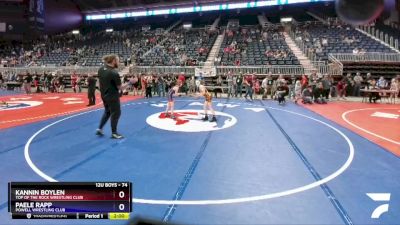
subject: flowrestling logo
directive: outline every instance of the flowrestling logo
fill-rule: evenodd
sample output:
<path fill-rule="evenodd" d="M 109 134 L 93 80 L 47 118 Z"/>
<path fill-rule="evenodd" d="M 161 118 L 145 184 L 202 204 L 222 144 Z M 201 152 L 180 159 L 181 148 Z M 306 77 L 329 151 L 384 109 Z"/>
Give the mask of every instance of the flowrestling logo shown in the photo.
<path fill-rule="evenodd" d="M 389 203 L 391 195 L 391 193 L 366 193 L 366 195 L 374 201 L 376 202 L 380 202 L 383 204 L 379 205 L 373 212 L 372 211 L 371 218 L 375 219 L 379 219 L 381 215 L 389 211 Z"/>
<path fill-rule="evenodd" d="M 38 106 L 42 104 L 43 104 L 43 102 L 37 101 L 8 101 L 6 102 L 0 102 L 0 111 L 11 110 L 15 110 L 27 108 Z"/>
<path fill-rule="evenodd" d="M 170 116 L 166 115 L 165 112 L 153 114 L 146 119 L 147 123 L 152 126 L 159 129 L 178 132 L 201 132 L 214 131 L 224 129 L 231 127 L 237 123 L 237 119 L 231 115 L 226 113 L 216 111 L 217 122 L 213 122 L 203 121 L 204 115 L 204 110 L 175 110 L 174 113 L 174 119 L 170 118 Z M 211 117 L 209 114 L 209 120 Z"/>

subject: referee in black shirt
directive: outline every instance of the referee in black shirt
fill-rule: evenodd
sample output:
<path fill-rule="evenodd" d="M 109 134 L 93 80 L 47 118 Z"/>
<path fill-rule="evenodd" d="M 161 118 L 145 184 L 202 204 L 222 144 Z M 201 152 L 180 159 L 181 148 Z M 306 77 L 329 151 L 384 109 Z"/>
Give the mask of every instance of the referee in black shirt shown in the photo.
<path fill-rule="evenodd" d="M 120 77 L 116 70 L 119 64 L 119 60 L 118 56 L 114 55 L 107 55 L 103 57 L 104 64 L 98 71 L 98 75 L 100 87 L 101 97 L 102 98 L 105 110 L 103 115 L 101 119 L 99 127 L 96 132 L 96 135 L 103 136 L 104 134 L 102 129 L 111 116 L 111 126 L 112 134 L 111 138 L 116 139 L 121 139 L 124 137 L 117 133 L 117 127 L 118 123 L 121 113 L 120 100 L 120 96 L 119 92 L 122 90 Z"/>

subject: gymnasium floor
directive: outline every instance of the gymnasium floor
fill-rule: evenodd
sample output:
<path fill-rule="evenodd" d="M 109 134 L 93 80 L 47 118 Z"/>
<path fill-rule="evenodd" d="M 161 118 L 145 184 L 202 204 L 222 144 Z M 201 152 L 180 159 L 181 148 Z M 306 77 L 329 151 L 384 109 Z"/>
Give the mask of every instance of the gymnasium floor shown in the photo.
<path fill-rule="evenodd" d="M 119 130 L 126 138 L 122 140 L 113 140 L 107 137 L 110 132 L 108 124 L 104 138 L 95 137 L 94 133 L 102 113 L 101 105 L 86 109 L 86 103 L 77 103 L 85 99 L 83 94 L 15 96 L 3 94 L 0 100 L 16 101 L 16 108 L 12 110 L 0 109 L 0 225 L 34 224 L 126 224 L 126 221 L 112 221 L 56 220 L 31 221 L 11 220 L 7 210 L 7 182 L 12 181 L 132 181 L 134 186 L 134 209 L 132 215 L 180 224 L 400 224 L 400 105 L 376 105 L 353 103 L 331 103 L 325 106 L 299 106 L 291 103 L 281 106 L 272 101 L 261 101 L 247 102 L 237 99 L 215 99 L 214 107 L 218 113 L 218 124 L 199 122 L 203 99 L 182 97 L 177 99 L 178 120 L 165 119 L 159 114 L 165 110 L 165 98 L 146 99 L 124 98 Z M 390 202 L 376 202 L 365 193 L 391 193 Z M 372 212 L 381 204 L 389 204 L 389 210 L 378 218 L 371 218 Z M 35 107 L 28 102 L 43 102 Z"/>

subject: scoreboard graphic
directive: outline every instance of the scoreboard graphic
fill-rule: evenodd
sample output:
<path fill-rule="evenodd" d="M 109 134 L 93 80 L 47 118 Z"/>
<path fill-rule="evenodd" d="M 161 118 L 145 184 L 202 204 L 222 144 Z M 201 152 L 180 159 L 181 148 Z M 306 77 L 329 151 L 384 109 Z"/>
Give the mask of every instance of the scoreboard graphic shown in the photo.
<path fill-rule="evenodd" d="M 8 195 L 9 201 L 8 210 L 11 214 L 13 219 L 112 219 L 129 219 L 129 216 L 132 211 L 132 184 L 129 182 L 61 182 L 57 183 L 41 182 L 10 182 L 8 189 Z"/>

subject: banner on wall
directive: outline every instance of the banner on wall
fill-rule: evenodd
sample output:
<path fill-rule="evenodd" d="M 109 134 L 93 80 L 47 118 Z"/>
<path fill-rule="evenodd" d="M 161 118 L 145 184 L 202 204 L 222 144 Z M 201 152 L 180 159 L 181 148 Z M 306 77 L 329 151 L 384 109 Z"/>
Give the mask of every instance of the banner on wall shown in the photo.
<path fill-rule="evenodd" d="M 216 68 L 214 67 L 206 67 L 202 68 L 195 68 L 195 76 L 198 77 L 212 77 L 216 76 Z"/>

